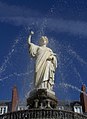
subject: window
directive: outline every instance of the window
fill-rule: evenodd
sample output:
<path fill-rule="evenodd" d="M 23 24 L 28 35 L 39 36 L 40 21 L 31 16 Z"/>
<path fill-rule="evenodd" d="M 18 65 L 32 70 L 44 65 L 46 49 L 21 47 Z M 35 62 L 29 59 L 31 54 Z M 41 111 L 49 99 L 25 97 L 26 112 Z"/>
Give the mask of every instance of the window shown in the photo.
<path fill-rule="evenodd" d="M 4 113 L 6 113 L 6 107 L 4 107 L 3 110 Z"/>
<path fill-rule="evenodd" d="M 2 106 L 0 109 L 0 114 L 2 114 Z"/>
<path fill-rule="evenodd" d="M 74 106 L 74 112 L 81 113 L 82 113 L 82 106 Z"/>

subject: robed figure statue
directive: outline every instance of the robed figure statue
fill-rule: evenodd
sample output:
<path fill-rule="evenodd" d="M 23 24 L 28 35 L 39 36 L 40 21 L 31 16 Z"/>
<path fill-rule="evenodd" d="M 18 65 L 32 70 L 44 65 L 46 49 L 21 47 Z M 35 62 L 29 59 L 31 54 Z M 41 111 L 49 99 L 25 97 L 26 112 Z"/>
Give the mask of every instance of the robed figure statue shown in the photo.
<path fill-rule="evenodd" d="M 53 89 L 54 82 L 54 78 L 55 70 L 57 67 L 57 60 L 55 52 L 54 54 L 53 51 L 49 48 L 47 46 L 48 42 L 48 38 L 46 36 L 42 36 L 39 41 L 39 46 L 34 44 L 34 43 L 31 42 L 31 37 L 33 33 L 34 35 L 34 32 L 31 32 L 28 39 L 29 48 L 29 52 L 32 57 L 35 58 L 35 62 L 36 60 L 35 65 L 34 80 L 34 87 L 37 88 L 45 88 L 51 90 Z"/>

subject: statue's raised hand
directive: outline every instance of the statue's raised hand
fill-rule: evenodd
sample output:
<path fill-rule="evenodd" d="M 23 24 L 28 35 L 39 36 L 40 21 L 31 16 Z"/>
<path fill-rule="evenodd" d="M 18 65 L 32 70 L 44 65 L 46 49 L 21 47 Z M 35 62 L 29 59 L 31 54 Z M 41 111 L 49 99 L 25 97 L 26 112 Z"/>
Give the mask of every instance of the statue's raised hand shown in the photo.
<path fill-rule="evenodd" d="M 31 41 L 31 37 L 34 33 L 35 32 L 31 31 L 29 36 L 28 38 L 28 42 L 30 45 Z"/>
<path fill-rule="evenodd" d="M 31 30 L 30 35 L 33 35 L 35 33 L 32 31 Z"/>

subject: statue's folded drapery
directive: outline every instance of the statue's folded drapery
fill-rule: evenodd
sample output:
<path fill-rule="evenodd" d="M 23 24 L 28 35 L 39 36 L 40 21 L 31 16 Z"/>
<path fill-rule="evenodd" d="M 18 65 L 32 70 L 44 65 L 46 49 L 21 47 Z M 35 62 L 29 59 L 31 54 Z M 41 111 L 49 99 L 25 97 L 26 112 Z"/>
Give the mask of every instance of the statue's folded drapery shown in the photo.
<path fill-rule="evenodd" d="M 29 46 L 29 51 L 32 57 L 35 57 L 36 61 L 35 66 L 35 71 L 34 84 L 36 88 L 49 88 L 49 83 L 51 87 L 52 86 L 54 85 L 54 73 L 57 66 L 57 60 L 55 55 L 51 49 L 47 47 L 39 46 L 36 45 L 32 43 L 30 43 Z"/>

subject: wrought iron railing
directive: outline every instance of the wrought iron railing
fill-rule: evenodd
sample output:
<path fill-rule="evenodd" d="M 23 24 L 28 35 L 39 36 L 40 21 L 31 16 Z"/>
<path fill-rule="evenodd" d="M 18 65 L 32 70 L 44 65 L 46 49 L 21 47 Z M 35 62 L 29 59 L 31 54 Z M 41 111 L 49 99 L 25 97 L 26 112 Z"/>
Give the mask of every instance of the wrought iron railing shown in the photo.
<path fill-rule="evenodd" d="M 44 109 L 34 109 L 30 110 L 25 110 L 21 111 L 11 112 L 6 114 L 0 115 L 0 119 L 87 119 L 87 116 L 86 116 L 82 114 L 72 112 L 68 111 L 60 110 L 56 110 L 52 109 L 54 110 L 47 109 L 43 110 Z"/>

